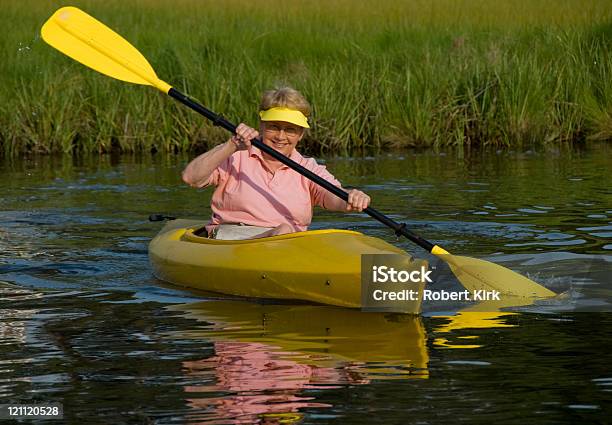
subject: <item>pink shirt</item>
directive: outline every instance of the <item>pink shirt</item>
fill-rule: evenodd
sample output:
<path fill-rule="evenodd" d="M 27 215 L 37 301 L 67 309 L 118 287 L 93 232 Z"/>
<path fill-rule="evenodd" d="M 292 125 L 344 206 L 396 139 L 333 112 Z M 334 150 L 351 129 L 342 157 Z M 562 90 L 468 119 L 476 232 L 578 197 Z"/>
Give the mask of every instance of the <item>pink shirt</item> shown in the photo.
<path fill-rule="evenodd" d="M 212 196 L 211 205 L 213 213 L 209 226 L 227 223 L 241 223 L 254 226 L 275 227 L 283 223 L 289 224 L 297 231 L 305 231 L 311 222 L 313 206 L 326 207 L 324 203 L 326 190 L 284 164 L 274 174 L 269 170 L 264 162 L 261 151 L 253 145 L 250 149 L 236 152 L 216 168 L 205 184 L 217 186 Z M 338 187 L 341 183 L 321 165 L 317 164 L 313 158 L 305 158 L 294 149 L 289 158 Z"/>

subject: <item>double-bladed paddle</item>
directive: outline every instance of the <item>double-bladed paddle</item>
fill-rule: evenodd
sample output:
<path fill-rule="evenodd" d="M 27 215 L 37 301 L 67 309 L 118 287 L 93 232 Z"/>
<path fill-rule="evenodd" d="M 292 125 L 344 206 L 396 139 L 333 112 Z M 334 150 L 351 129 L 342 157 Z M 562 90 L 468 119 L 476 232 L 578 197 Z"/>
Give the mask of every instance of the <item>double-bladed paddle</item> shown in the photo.
<path fill-rule="evenodd" d="M 99 72 L 114 78 L 133 83 L 153 86 L 211 120 L 215 126 L 219 126 L 235 134 L 236 126 L 219 115 L 181 93 L 167 83 L 158 78 L 154 70 L 143 55 L 125 39 L 97 20 L 76 7 L 63 7 L 56 11 L 43 26 L 41 31 L 43 40 L 56 49 L 77 61 Z M 503 294 L 525 297 L 550 297 L 556 294 L 539 284 L 519 274 L 501 266 L 487 261 L 452 254 L 406 229 L 405 224 L 397 222 L 369 206 L 364 212 L 394 230 L 397 235 L 402 235 L 447 263 L 462 285 L 469 290 L 496 290 Z M 252 140 L 252 144 L 267 154 L 293 169 L 344 200 L 348 201 L 348 193 L 320 177 L 256 139 Z"/>

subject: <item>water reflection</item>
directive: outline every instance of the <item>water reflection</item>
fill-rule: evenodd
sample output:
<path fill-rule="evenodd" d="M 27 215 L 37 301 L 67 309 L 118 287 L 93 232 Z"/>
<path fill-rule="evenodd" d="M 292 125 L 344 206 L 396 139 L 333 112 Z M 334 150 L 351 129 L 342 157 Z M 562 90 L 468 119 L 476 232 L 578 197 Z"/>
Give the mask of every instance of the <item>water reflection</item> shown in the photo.
<path fill-rule="evenodd" d="M 445 322 L 435 326 L 432 332 L 433 336 L 433 345 L 437 348 L 470 349 L 481 348 L 483 344 L 477 343 L 481 334 L 476 330 L 488 329 L 511 328 L 518 326 L 508 320 L 513 316 L 520 315 L 513 311 L 520 307 L 524 309 L 548 300 L 538 300 L 531 298 L 512 296 L 505 296 L 499 301 L 484 301 L 470 305 L 451 315 L 435 315 L 445 320 Z M 565 300 L 568 295 L 562 294 L 552 298 L 556 300 Z M 471 330 L 467 333 L 462 331 Z"/>
<path fill-rule="evenodd" d="M 0 281 L 0 305 L 5 305 L 8 307 L 0 308 L 0 353 L 5 354 L 0 357 L 0 398 L 9 396 L 12 394 L 17 381 L 22 382 L 31 382 L 33 378 L 27 377 L 16 380 L 13 377 L 17 369 L 24 367 L 25 364 L 33 362 L 31 358 L 24 358 L 12 355 L 20 348 L 25 346 L 28 342 L 28 324 L 33 317 L 40 311 L 36 309 L 10 308 L 10 303 L 40 298 L 40 294 Z"/>
<path fill-rule="evenodd" d="M 299 408 L 330 407 L 330 405 L 314 402 L 314 397 L 299 396 L 301 391 L 307 389 L 323 389 L 325 384 L 335 385 L 343 382 L 359 384 L 359 380 L 351 380 L 350 375 L 328 368 L 321 368 L 283 358 L 273 351 L 276 347 L 256 343 L 215 341 L 214 346 L 215 356 L 206 359 L 183 362 L 183 372 L 195 383 L 185 387 L 187 402 L 192 409 L 208 412 L 207 420 L 229 420 L 233 423 L 253 423 L 255 418 L 266 416 L 282 417 L 286 415 L 300 419 Z M 214 381 L 207 383 L 212 373 Z M 293 353 L 286 353 L 289 357 Z"/>
<path fill-rule="evenodd" d="M 264 305 L 238 301 L 208 301 L 199 303 L 171 306 L 171 310 L 184 312 L 185 317 L 198 320 L 201 325 L 196 328 L 180 332 L 180 338 L 204 338 L 213 340 L 215 354 L 210 357 L 183 363 L 183 370 L 193 380 L 193 384 L 185 388 L 189 403 L 193 408 L 207 411 L 212 408 L 214 418 L 234 418 L 235 423 L 247 423 L 262 415 L 295 414 L 304 407 L 332 407 L 327 404 L 314 402 L 308 391 L 331 389 L 346 385 L 362 385 L 370 383 L 372 379 L 428 379 L 426 339 L 421 319 L 417 316 L 376 313 L 363 313 L 357 310 L 320 306 Z"/>
<path fill-rule="evenodd" d="M 521 417 L 549 423 L 604 423 L 612 383 L 609 371 L 610 314 L 575 311 L 612 311 L 611 267 L 612 261 L 610 187 L 612 165 L 609 144 L 590 145 L 588 150 L 523 154 L 519 152 L 407 152 L 366 160 L 328 157 L 327 164 L 344 184 L 365 189 L 373 196 L 374 206 L 453 252 L 497 263 L 524 274 L 567 297 L 505 311 L 451 313 L 429 304 L 427 316 L 419 320 L 334 309 L 243 305 L 239 309 L 207 307 L 167 311 L 166 304 L 189 301 L 195 295 L 164 287 L 150 275 L 146 245 L 158 229 L 146 220 L 152 211 L 182 217 L 209 217 L 210 189 L 197 193 L 180 183 L 180 171 L 188 159 L 174 156 L 34 157 L 0 162 L 2 195 L 0 217 L 0 278 L 15 287 L 3 294 L 0 315 L 0 397 L 11 400 L 58 397 L 67 407 L 68 423 L 111 422 L 167 423 L 202 422 L 340 422 L 421 423 L 500 423 Z M 363 214 L 342 215 L 318 210 L 313 228 L 350 228 L 375 236 L 422 257 L 424 253 Z M 503 384 L 509 391 L 491 391 Z"/>
<path fill-rule="evenodd" d="M 473 330 L 478 329 L 507 328 L 516 326 L 516 325 L 508 323 L 507 318 L 518 313 L 504 312 L 478 311 L 464 311 L 452 316 L 444 316 L 447 322 L 440 325 L 433 330 L 436 336 L 433 340 L 433 345 L 438 348 L 467 349 L 481 348 L 483 344 L 477 344 L 479 338 L 479 334 L 460 334 L 456 331 L 467 329 Z"/>

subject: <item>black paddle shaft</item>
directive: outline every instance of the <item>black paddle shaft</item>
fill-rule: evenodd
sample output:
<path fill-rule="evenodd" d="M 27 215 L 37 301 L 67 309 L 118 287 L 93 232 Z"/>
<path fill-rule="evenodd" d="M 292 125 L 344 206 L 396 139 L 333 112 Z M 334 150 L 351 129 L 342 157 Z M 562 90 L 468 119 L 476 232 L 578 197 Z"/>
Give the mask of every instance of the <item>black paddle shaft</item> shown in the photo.
<path fill-rule="evenodd" d="M 266 145 L 259 139 L 253 139 L 250 143 L 272 157 L 301 174 L 345 201 L 348 201 L 348 193 L 295 162 L 274 149 Z M 236 133 L 236 125 L 226 120 L 222 115 L 212 112 L 199 103 L 184 95 L 172 87 L 168 92 L 170 96 L 204 116 L 212 122 L 214 126 L 219 126 L 234 134 Z M 423 248 L 430 252 L 434 248 L 434 244 L 420 237 L 407 229 L 405 223 L 398 223 L 375 209 L 368 206 L 363 212 L 394 230 L 397 236 L 402 235 Z"/>

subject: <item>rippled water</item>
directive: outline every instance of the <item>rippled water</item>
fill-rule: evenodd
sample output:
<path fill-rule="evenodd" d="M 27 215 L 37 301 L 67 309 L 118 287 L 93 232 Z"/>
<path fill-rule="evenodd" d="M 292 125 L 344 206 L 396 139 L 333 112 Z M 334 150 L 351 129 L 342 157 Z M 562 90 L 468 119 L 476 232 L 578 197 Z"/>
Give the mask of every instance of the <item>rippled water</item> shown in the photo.
<path fill-rule="evenodd" d="M 153 278 L 148 263 L 146 245 L 161 225 L 146 221 L 150 213 L 161 212 L 183 217 L 207 217 L 210 190 L 196 191 L 180 184 L 179 173 L 188 158 L 37 158 L 1 162 L 0 253 L 0 395 L 5 402 L 62 402 L 67 422 L 146 423 L 406 423 L 603 423 L 609 419 L 612 397 L 611 346 L 612 250 L 612 147 L 596 145 L 588 149 L 535 152 L 413 152 L 369 158 L 327 158 L 327 165 L 345 184 L 362 188 L 373 196 L 375 206 L 423 236 L 456 253 L 487 259 L 527 274 L 564 295 L 552 301 L 506 312 L 464 312 L 446 317 L 433 306 L 426 306 L 423 317 L 378 314 L 325 306 L 275 304 L 211 298 L 172 287 Z M 318 211 L 313 228 L 352 228 L 383 238 L 422 257 L 426 254 L 361 214 L 343 215 Z"/>

